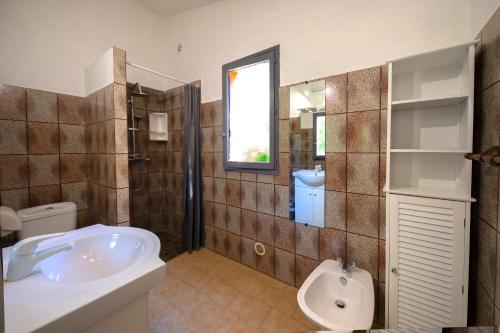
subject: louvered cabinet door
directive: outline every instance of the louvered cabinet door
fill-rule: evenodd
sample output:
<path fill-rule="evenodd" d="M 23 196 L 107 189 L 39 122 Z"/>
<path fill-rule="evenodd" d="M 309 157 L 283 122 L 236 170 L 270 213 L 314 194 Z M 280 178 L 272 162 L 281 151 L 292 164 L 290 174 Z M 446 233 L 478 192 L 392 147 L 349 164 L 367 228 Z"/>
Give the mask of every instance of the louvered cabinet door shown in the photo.
<path fill-rule="evenodd" d="M 468 249 L 468 236 L 466 219 L 466 203 L 453 201 L 390 194 L 389 259 L 388 275 L 389 283 L 389 328 L 412 328 L 466 326 L 467 290 L 465 286 L 468 267 Z"/>

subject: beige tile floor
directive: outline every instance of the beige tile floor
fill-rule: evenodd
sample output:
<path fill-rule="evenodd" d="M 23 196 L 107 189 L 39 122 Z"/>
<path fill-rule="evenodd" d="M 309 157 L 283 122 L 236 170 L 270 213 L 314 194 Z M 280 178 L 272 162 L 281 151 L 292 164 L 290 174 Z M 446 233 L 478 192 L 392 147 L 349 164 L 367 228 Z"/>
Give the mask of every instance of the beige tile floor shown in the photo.
<path fill-rule="evenodd" d="M 162 283 L 151 292 L 150 301 L 152 332 L 184 333 L 197 332 L 305 332 L 319 329 L 303 315 L 297 304 L 296 297 L 297 289 L 250 268 L 210 251 L 203 249 L 191 254 L 185 253 L 169 261 L 166 266 L 166 275 Z"/>

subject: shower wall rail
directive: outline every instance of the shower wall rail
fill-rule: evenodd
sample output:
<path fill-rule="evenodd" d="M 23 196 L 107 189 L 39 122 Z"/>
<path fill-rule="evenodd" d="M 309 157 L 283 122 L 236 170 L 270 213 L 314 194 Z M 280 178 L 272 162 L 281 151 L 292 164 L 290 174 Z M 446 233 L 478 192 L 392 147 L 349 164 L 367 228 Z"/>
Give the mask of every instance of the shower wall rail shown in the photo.
<path fill-rule="evenodd" d="M 159 76 L 187 85 L 188 83 L 179 79 L 173 77 L 156 71 L 133 63 L 127 61 L 126 64 L 132 67 L 140 69 Z"/>

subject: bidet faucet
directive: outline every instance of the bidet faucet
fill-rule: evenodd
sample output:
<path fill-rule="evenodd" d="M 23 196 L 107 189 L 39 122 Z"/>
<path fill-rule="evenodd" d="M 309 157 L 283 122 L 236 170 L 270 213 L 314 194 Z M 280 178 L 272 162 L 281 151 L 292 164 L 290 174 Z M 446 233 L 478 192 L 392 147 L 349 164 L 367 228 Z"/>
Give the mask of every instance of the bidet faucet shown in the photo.
<path fill-rule="evenodd" d="M 35 252 L 39 243 L 49 238 L 58 237 L 65 235 L 65 233 L 55 233 L 51 234 L 43 235 L 27 238 L 16 243 L 10 252 L 9 260 L 6 277 L 6 281 L 10 282 L 19 280 L 27 277 L 33 273 L 33 270 L 37 263 L 60 252 L 72 249 L 72 244 L 66 243 L 56 246 L 48 248 L 39 252 Z"/>
<path fill-rule="evenodd" d="M 356 265 L 354 261 L 352 263 L 348 264 L 347 261 L 345 264 L 343 261 L 340 257 L 337 257 L 336 260 L 342 268 L 342 271 L 345 273 L 349 273 L 353 270 L 352 269 L 356 267 Z"/>

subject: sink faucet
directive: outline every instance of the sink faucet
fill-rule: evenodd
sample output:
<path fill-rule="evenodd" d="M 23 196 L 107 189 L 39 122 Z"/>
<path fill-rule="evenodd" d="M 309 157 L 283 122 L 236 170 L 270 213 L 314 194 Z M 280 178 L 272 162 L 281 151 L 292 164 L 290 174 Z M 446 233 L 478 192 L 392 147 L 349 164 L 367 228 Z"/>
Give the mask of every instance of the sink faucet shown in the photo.
<path fill-rule="evenodd" d="M 72 249 L 72 244 L 67 243 L 56 246 L 37 252 L 35 252 L 39 243 L 49 238 L 62 236 L 66 233 L 55 233 L 51 234 L 32 237 L 20 241 L 14 245 L 10 252 L 9 261 L 7 270 L 6 281 L 10 282 L 19 280 L 27 277 L 33 273 L 33 269 L 37 263 L 60 252 Z"/>
<path fill-rule="evenodd" d="M 349 273 L 353 270 L 352 269 L 356 267 L 355 261 L 349 264 L 346 262 L 345 264 L 343 261 L 340 257 L 337 257 L 336 260 L 342 268 L 342 271 L 345 273 Z"/>

